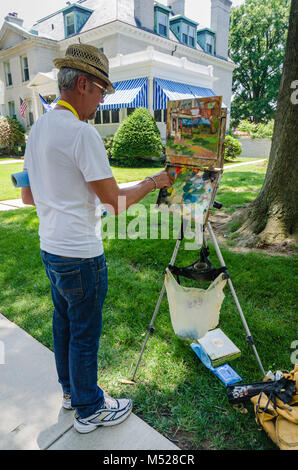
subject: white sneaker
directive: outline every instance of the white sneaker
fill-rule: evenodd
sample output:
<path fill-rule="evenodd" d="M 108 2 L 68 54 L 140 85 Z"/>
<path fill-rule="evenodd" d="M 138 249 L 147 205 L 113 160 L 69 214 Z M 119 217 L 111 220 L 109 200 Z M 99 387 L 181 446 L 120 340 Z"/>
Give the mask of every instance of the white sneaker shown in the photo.
<path fill-rule="evenodd" d="M 129 399 L 115 399 L 105 394 L 104 397 L 104 403 L 101 408 L 97 410 L 94 414 L 86 418 L 80 418 L 75 412 L 74 419 L 74 427 L 78 432 L 82 433 L 86 433 L 90 432 L 94 430 L 100 426 L 110 426 L 118 424 L 124 421 L 130 414 L 132 410 L 132 401 Z"/>
<path fill-rule="evenodd" d="M 69 410 L 73 410 L 74 408 L 73 406 L 72 408 L 71 402 L 71 398 L 70 394 L 64 394 L 62 400 L 62 407 Z"/>

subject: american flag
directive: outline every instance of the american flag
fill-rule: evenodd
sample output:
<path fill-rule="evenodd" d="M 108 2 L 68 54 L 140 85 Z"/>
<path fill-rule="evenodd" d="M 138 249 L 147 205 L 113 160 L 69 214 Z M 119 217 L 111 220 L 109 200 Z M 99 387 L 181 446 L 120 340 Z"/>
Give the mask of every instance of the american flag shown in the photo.
<path fill-rule="evenodd" d="M 22 116 L 24 120 L 26 120 L 25 115 L 25 111 L 27 107 L 27 105 L 22 99 L 21 97 L 20 99 L 20 106 L 21 116 Z"/>

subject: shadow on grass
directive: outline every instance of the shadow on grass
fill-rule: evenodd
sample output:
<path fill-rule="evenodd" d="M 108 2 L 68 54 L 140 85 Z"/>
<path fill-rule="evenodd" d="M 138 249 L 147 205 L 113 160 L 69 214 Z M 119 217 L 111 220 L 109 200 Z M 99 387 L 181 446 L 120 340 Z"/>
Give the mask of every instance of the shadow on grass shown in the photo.
<path fill-rule="evenodd" d="M 248 203 L 252 202 L 257 196 L 263 184 L 264 178 L 264 170 L 257 172 L 252 171 L 242 172 L 244 171 L 238 172 L 228 171 L 224 173 L 218 190 L 216 195 L 216 199 L 223 204 L 223 210 L 229 212 L 233 211 L 237 208 L 241 207 Z"/>

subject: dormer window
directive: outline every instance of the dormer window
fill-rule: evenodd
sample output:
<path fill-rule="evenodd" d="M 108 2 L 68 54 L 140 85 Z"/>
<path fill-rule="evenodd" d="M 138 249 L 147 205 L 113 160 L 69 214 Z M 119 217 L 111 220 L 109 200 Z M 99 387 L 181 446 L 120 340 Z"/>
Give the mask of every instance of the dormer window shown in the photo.
<path fill-rule="evenodd" d="M 213 55 L 215 54 L 215 32 L 208 28 L 205 28 L 198 31 L 197 32 L 197 41 L 198 43 L 206 53 Z"/>
<path fill-rule="evenodd" d="M 159 35 L 166 37 L 169 37 L 169 17 L 170 9 L 166 7 L 163 5 L 156 3 L 154 7 L 155 19 L 155 32 Z"/>
<path fill-rule="evenodd" d="M 82 6 L 76 4 L 72 4 L 63 10 L 64 18 L 65 34 L 65 38 L 78 34 L 89 18 L 93 11 Z"/>
<path fill-rule="evenodd" d="M 196 47 L 196 33 L 197 23 L 190 20 L 182 15 L 176 15 L 170 19 L 170 26 L 171 30 L 175 35 L 180 42 L 188 46 L 192 47 Z"/>

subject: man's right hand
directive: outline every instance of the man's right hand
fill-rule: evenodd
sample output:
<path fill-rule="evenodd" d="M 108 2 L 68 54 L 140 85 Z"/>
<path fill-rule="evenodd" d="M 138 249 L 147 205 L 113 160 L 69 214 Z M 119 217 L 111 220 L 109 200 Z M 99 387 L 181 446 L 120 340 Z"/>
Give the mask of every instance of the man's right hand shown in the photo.
<path fill-rule="evenodd" d="M 168 188 L 172 186 L 174 182 L 175 178 L 175 176 L 171 176 L 167 171 L 164 170 L 152 176 L 156 182 L 158 190 L 159 189 L 164 188 Z"/>
<path fill-rule="evenodd" d="M 147 195 L 150 190 L 154 189 L 154 182 L 148 178 L 133 186 L 122 188 L 119 187 L 114 177 L 92 181 L 88 182 L 103 205 L 110 206 L 108 210 L 116 215 L 125 210 L 133 204 L 137 203 Z M 170 175 L 164 170 L 152 176 L 156 183 L 158 189 L 171 187 L 174 182 L 175 177 Z M 119 196 L 124 196 L 125 200 L 125 203 L 121 202 L 119 206 Z M 151 181 L 150 188 L 148 183 L 149 179 Z"/>

